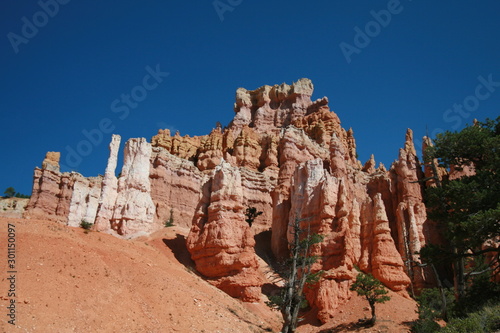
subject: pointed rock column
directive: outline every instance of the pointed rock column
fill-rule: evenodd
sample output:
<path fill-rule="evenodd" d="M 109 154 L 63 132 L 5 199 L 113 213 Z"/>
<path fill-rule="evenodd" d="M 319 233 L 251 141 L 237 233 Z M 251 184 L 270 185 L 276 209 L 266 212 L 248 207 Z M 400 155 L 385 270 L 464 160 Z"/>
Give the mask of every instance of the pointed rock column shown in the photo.
<path fill-rule="evenodd" d="M 406 270 L 410 277 L 413 283 L 413 287 L 419 289 L 425 287 L 427 279 L 430 274 L 426 274 L 427 270 L 411 263 L 420 261 L 418 253 L 425 244 L 426 240 L 424 233 L 429 235 L 430 233 L 425 204 L 423 203 L 422 190 L 422 184 L 417 180 L 425 178 L 415 151 L 413 139 L 413 132 L 408 128 L 406 135 L 405 145 L 404 149 L 400 149 L 398 160 L 393 163 L 390 172 L 391 180 L 394 185 L 395 195 L 397 202 L 395 215 L 397 226 L 397 243 L 398 250 L 406 265 Z"/>
<path fill-rule="evenodd" d="M 410 280 L 404 270 L 404 264 L 397 250 L 394 242 L 391 236 L 388 219 L 382 199 L 381 194 L 377 193 L 374 197 L 373 206 L 373 242 L 371 256 L 372 275 L 392 290 L 401 292 L 405 296 L 407 296 L 406 288 L 410 285 Z"/>
<path fill-rule="evenodd" d="M 121 139 L 120 135 L 112 135 L 112 139 L 109 146 L 110 153 L 103 181 L 102 189 L 97 211 L 94 228 L 98 231 L 106 231 L 111 228 L 110 221 L 113 215 L 114 207 L 116 202 L 118 185 L 118 180 L 115 174 L 116 171 L 118 155 Z"/>

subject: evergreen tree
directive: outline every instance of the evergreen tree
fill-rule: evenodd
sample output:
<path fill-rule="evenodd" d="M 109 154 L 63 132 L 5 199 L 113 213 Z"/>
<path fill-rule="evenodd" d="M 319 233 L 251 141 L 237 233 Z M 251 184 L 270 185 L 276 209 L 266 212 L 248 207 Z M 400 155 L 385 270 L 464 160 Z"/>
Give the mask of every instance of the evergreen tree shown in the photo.
<path fill-rule="evenodd" d="M 4 192 L 5 196 L 9 198 L 14 197 L 16 193 L 15 189 L 12 187 L 8 187 Z"/>
<path fill-rule="evenodd" d="M 429 218 L 439 223 L 446 239 L 446 244 L 430 244 L 422 249 L 421 254 L 424 260 L 441 265 L 448 263 L 453 266 L 456 296 L 459 300 L 466 295 L 467 279 L 485 272 L 499 272 L 500 248 L 494 240 L 500 237 L 500 171 L 500 116 L 495 121 L 488 120 L 468 126 L 459 132 L 446 132 L 438 135 L 434 142 L 434 146 L 428 148 L 425 155 L 427 164 L 437 160 L 440 166 L 449 170 L 454 169 L 459 171 L 465 168 L 473 170 L 472 174 L 453 179 L 445 176 L 437 186 L 427 188 L 425 194 Z M 478 263 L 486 263 L 486 267 Z"/>
<path fill-rule="evenodd" d="M 284 321 L 281 333 L 295 333 L 298 322 L 298 317 L 300 309 L 306 306 L 307 302 L 304 295 L 304 288 L 306 284 L 313 284 L 317 282 L 321 275 L 322 271 L 315 272 L 311 272 L 311 268 L 318 258 L 312 254 L 311 247 L 315 244 L 319 243 L 323 240 L 323 236 L 316 234 L 311 234 L 309 225 L 306 230 L 301 228 L 301 220 L 296 219 L 292 226 L 293 239 L 290 245 L 290 256 L 285 274 L 285 285 L 281 291 L 281 295 L 277 297 L 270 297 L 270 301 L 268 305 L 274 306 L 280 309 Z M 305 237 L 300 236 L 305 233 Z"/>
<path fill-rule="evenodd" d="M 375 303 L 384 303 L 390 300 L 390 296 L 387 296 L 388 292 L 381 282 L 373 277 L 371 274 L 365 274 L 361 272 L 357 276 L 356 281 L 351 285 L 350 290 L 356 292 L 359 296 L 363 296 L 367 300 L 369 304 L 371 309 L 371 313 L 372 317 L 366 324 L 371 325 L 375 324 L 376 319 Z"/>

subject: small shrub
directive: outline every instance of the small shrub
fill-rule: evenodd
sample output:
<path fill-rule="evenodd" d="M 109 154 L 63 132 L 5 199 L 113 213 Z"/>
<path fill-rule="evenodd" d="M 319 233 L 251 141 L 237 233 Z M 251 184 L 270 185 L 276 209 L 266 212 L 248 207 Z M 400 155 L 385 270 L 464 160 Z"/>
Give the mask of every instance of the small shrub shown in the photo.
<path fill-rule="evenodd" d="M 496 304 L 500 303 L 500 284 L 492 282 L 489 274 L 482 274 L 484 275 L 475 276 L 468 289 L 465 296 L 461 298 L 454 308 L 454 313 L 455 317 L 464 317 L 467 313 L 471 313 L 482 310 L 487 304 Z"/>
<path fill-rule="evenodd" d="M 164 225 L 167 229 L 167 227 L 171 227 L 174 226 L 173 209 L 172 207 L 170 211 L 170 215 L 169 219 L 164 222 Z"/>
<path fill-rule="evenodd" d="M 440 330 L 440 332 L 447 333 L 484 333 L 488 332 L 483 329 L 475 316 L 472 316 L 464 318 L 453 318 L 447 326 Z"/>
<path fill-rule="evenodd" d="M 82 220 L 80 224 L 80 227 L 86 230 L 90 230 L 92 228 L 93 224 L 94 223 L 87 222 L 86 220 Z"/>
<path fill-rule="evenodd" d="M 428 318 L 420 319 L 420 318 L 414 322 L 411 329 L 411 332 L 418 333 L 431 333 L 438 332 L 440 328 L 440 325 L 435 322 L 434 320 Z"/>
<path fill-rule="evenodd" d="M 261 211 L 257 211 L 257 208 L 253 207 L 248 207 L 245 213 L 246 219 L 245 221 L 249 224 L 250 228 L 256 217 L 257 217 L 264 213 Z"/>
<path fill-rule="evenodd" d="M 464 318 L 455 318 L 450 321 L 447 326 L 440 330 L 439 332 L 448 333 L 486 333 L 500 331 L 500 304 L 496 304 L 494 305 L 488 305 L 484 307 L 479 311 L 470 314 Z"/>

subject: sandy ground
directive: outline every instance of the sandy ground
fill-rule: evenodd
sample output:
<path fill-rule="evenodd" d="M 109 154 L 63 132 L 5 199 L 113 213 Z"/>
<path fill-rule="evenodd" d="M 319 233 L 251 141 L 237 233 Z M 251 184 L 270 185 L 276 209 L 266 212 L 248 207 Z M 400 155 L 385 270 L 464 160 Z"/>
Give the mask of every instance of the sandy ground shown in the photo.
<path fill-rule="evenodd" d="M 278 312 L 267 307 L 264 302 L 250 304 L 239 302 L 206 282 L 196 274 L 185 246 L 185 240 L 188 230 L 175 227 L 166 228 L 150 236 L 132 240 L 124 240 L 102 233 L 90 232 L 45 221 L 0 218 L 0 245 L 3 253 L 0 257 L 0 332 L 203 332 L 278 332 L 281 327 L 281 317 Z M 370 329 L 356 328 L 357 319 L 370 316 L 366 301 L 355 296 L 340 310 L 334 320 L 322 326 L 313 319 L 304 321 L 297 332 L 409 332 L 407 323 L 417 318 L 415 302 L 394 295 L 391 301 L 378 307 L 379 322 Z M 8 224 L 15 225 L 16 253 L 14 274 L 10 274 L 7 259 L 8 229 Z M 11 299 L 15 299 L 15 325 L 8 324 L 8 306 Z M 15 274 L 15 297 L 9 297 L 10 282 L 8 277 Z"/>

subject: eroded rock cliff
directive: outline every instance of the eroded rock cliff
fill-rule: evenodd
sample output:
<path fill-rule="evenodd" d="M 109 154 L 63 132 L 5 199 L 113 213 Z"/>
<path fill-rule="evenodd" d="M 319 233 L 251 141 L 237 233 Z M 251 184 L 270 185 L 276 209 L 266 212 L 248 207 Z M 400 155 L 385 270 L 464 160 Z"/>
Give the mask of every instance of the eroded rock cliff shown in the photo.
<path fill-rule="evenodd" d="M 427 220 L 422 194 L 425 177 L 415 151 L 412 133 L 409 129 L 398 158 L 388 170 L 381 164 L 377 167 L 374 155 L 364 164 L 358 161 L 353 129 L 343 129 L 339 118 L 329 107 L 327 97 L 312 101 L 313 85 L 309 79 L 302 79 L 291 85 L 264 86 L 252 91 L 242 88 L 236 90 L 235 115 L 228 127 L 217 126 L 206 136 L 171 135 L 170 130 L 161 130 L 148 143 L 144 138 L 127 140 L 124 152 L 124 163 L 119 178 L 116 174 L 120 137 L 113 135 L 110 147 L 110 155 L 104 178 L 87 178 L 75 173 L 60 173 L 57 153 L 48 153 L 40 169 L 35 169 L 33 193 L 25 216 L 56 220 L 75 226 L 83 219 L 94 222 L 96 230 L 127 237 L 150 233 L 163 227 L 166 220 L 173 220 L 176 225 L 190 229 L 187 246 L 198 271 L 212 283 L 234 297 L 247 301 L 259 300 L 265 279 L 261 273 L 255 250 L 256 239 L 262 232 L 272 232 L 269 246 L 278 261 L 287 258 L 289 252 L 290 224 L 298 218 L 304 229 L 324 235 L 324 240 L 313 249 L 320 259 L 312 269 L 325 271 L 319 282 L 306 293 L 310 304 L 317 309 L 320 321 L 328 321 L 338 308 L 351 297 L 350 286 L 356 275 L 356 266 L 365 272 L 371 273 L 389 288 L 405 296 L 433 281 L 428 273 L 414 264 L 419 260 L 416 254 L 432 235 L 433 224 Z M 251 227 L 246 221 L 245 211 L 250 206 L 262 211 Z"/>

